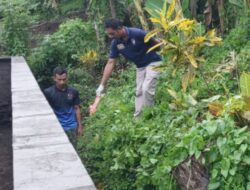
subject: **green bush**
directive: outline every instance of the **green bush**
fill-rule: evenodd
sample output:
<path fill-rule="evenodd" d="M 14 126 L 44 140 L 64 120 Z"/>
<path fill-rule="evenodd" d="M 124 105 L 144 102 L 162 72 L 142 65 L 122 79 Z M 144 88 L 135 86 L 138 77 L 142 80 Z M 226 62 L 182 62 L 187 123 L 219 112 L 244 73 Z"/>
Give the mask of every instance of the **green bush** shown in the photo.
<path fill-rule="evenodd" d="M 20 55 L 24 56 L 28 55 L 29 51 L 29 33 L 28 29 L 30 20 L 29 21 L 28 13 L 21 8 L 13 6 L 14 7 L 9 7 L 7 6 L 4 12 L 3 32 L 2 35 L 3 42 L 6 50 L 6 54 L 11 55 Z"/>
<path fill-rule="evenodd" d="M 240 20 L 238 25 L 236 25 L 236 27 L 229 31 L 229 32 L 225 37 L 221 45 L 213 48 L 206 48 L 206 51 L 204 51 L 205 56 L 208 57 L 207 62 L 207 64 L 218 64 L 230 51 L 234 51 L 239 52 L 244 45 L 249 41 L 250 37 L 249 38 L 250 35 L 249 12 L 244 13 L 239 19 Z"/>
<path fill-rule="evenodd" d="M 94 30 L 90 22 L 84 22 L 79 19 L 74 20 L 70 20 L 60 25 L 59 30 L 55 33 L 51 35 L 46 36 L 43 41 L 40 47 L 37 48 L 29 58 L 29 62 L 34 73 L 36 77 L 42 88 L 43 88 L 51 84 L 50 80 L 53 68 L 59 65 L 68 68 L 80 67 L 79 57 L 81 54 L 86 52 L 90 49 L 95 49 L 96 45 Z"/>
<path fill-rule="evenodd" d="M 95 96 L 95 81 L 93 76 L 85 67 L 81 66 L 77 67 L 68 69 L 69 80 L 69 84 L 73 86 L 79 91 L 81 100 L 81 104 L 82 116 L 84 116 L 84 117 L 89 113 L 87 113 L 90 102 L 92 102 Z"/>

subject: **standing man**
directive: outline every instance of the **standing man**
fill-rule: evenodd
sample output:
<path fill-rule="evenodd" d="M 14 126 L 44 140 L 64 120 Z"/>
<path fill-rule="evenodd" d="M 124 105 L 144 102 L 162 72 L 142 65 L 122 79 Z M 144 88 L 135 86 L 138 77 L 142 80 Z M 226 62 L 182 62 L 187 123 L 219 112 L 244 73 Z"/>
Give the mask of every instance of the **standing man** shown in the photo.
<path fill-rule="evenodd" d="M 69 140 L 76 149 L 77 141 L 77 135 L 81 136 L 83 132 L 83 127 L 81 123 L 80 100 L 78 91 L 73 88 L 69 86 L 67 86 L 68 75 L 66 70 L 61 67 L 56 67 L 53 71 L 53 78 L 55 83 L 56 84 L 44 90 L 44 93 L 49 103 L 57 117 L 61 125 L 68 136 Z"/>
<path fill-rule="evenodd" d="M 154 50 L 147 53 L 150 48 L 158 43 L 153 37 L 145 44 L 144 39 L 146 33 L 145 31 L 137 28 L 130 28 L 124 27 L 120 21 L 116 19 L 112 18 L 105 21 L 105 26 L 106 32 L 109 37 L 113 39 L 111 45 L 111 47 L 108 61 L 105 67 L 102 79 L 100 84 L 96 92 L 96 96 L 100 97 L 117 61 L 119 54 L 121 54 L 126 58 L 134 62 L 137 68 L 136 71 L 136 85 L 135 110 L 134 116 L 136 117 L 140 115 L 143 107 L 146 106 L 152 106 L 154 103 L 154 99 L 156 85 L 156 81 L 158 77 L 159 73 L 152 68 L 159 65 L 163 62 L 161 58 Z M 90 112 L 95 112 L 98 103 L 94 102 L 96 103 L 90 106 Z M 97 101 L 101 98 L 96 98 Z"/>

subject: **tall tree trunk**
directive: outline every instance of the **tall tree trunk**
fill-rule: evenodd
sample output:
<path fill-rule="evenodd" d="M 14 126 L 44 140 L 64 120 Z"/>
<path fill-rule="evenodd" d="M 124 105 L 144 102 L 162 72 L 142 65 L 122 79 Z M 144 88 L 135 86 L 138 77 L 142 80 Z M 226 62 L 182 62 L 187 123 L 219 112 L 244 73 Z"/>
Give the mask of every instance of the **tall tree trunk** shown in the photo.
<path fill-rule="evenodd" d="M 223 36 L 223 35 L 225 31 L 225 15 L 224 4 L 224 0 L 217 0 L 217 4 L 219 16 L 220 24 L 220 32 L 222 36 Z"/>
<path fill-rule="evenodd" d="M 207 2 L 206 2 L 204 11 L 205 23 L 206 27 L 209 28 L 211 26 L 212 22 L 212 4 L 211 0 L 207 0 Z"/>
<path fill-rule="evenodd" d="M 245 0 L 245 4 L 248 10 L 249 8 L 250 10 L 250 0 Z"/>
<path fill-rule="evenodd" d="M 117 15 L 116 14 L 115 4 L 114 4 L 113 0 L 109 0 L 109 4 L 111 12 L 112 17 L 115 18 L 116 18 Z"/>
<path fill-rule="evenodd" d="M 90 5 L 90 1 L 88 0 L 84 0 L 83 3 L 83 7 L 84 13 L 86 16 L 89 9 Z"/>
<path fill-rule="evenodd" d="M 94 28 L 96 35 L 97 42 L 98 46 L 98 49 L 102 49 L 105 48 L 105 44 L 104 40 L 101 39 L 100 31 L 98 26 L 98 22 L 97 24 L 96 19 L 94 19 Z"/>
<path fill-rule="evenodd" d="M 149 27 L 145 16 L 143 11 L 142 6 L 141 0 L 134 0 L 135 7 L 137 11 L 141 24 L 143 28 L 143 29 L 148 30 L 149 30 Z"/>
<path fill-rule="evenodd" d="M 189 5 L 193 19 L 194 18 L 198 17 L 197 16 L 197 4 L 198 0 L 189 0 Z"/>

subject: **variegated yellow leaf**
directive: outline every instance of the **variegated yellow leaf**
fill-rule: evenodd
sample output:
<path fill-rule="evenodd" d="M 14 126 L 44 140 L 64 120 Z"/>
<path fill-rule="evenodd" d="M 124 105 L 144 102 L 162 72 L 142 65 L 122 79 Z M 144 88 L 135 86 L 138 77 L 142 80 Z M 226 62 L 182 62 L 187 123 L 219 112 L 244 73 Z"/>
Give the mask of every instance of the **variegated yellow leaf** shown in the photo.
<path fill-rule="evenodd" d="M 213 115 L 217 117 L 217 116 L 221 115 L 221 114 L 223 111 L 223 104 L 222 104 L 218 102 L 211 102 L 213 103 L 209 103 L 208 106 L 209 112 Z"/>
<path fill-rule="evenodd" d="M 144 42 L 146 43 L 154 36 L 161 31 L 159 28 L 157 28 L 153 30 L 149 32 L 148 32 L 144 38 Z"/>
<path fill-rule="evenodd" d="M 189 61 L 193 66 L 193 67 L 197 68 L 198 67 L 197 64 L 196 60 L 193 54 L 190 53 L 186 51 L 184 51 L 185 56 L 187 57 Z"/>
<path fill-rule="evenodd" d="M 215 29 L 211 29 L 213 30 L 209 30 L 207 33 L 207 36 L 210 38 L 212 38 L 216 36 Z"/>
<path fill-rule="evenodd" d="M 168 23 L 168 22 L 165 17 L 162 11 L 160 14 L 160 19 L 161 23 L 160 23 L 163 28 L 165 32 L 168 31 L 169 26 Z"/>
<path fill-rule="evenodd" d="M 162 48 L 163 52 L 169 51 L 167 50 L 173 49 L 173 47 L 168 45 L 166 45 Z"/>
<path fill-rule="evenodd" d="M 199 45 L 203 43 L 204 43 L 205 39 L 205 37 L 203 36 L 198 36 L 196 37 L 189 41 L 191 42 L 188 43 L 193 44 Z"/>
<path fill-rule="evenodd" d="M 172 57 L 171 62 L 172 63 L 174 63 L 177 59 L 177 55 L 176 54 Z"/>
<path fill-rule="evenodd" d="M 86 53 L 80 56 L 79 58 L 82 63 L 86 63 L 87 64 L 91 63 L 96 60 L 97 56 L 97 54 L 95 50 L 91 50 Z"/>
<path fill-rule="evenodd" d="M 161 24 L 161 21 L 159 19 L 152 17 L 150 19 L 152 23 L 157 23 Z"/>
<path fill-rule="evenodd" d="M 169 89 L 167 89 L 168 93 L 175 99 L 178 99 L 178 95 L 177 95 L 176 91 Z"/>
<path fill-rule="evenodd" d="M 181 31 L 190 30 L 190 27 L 191 29 L 195 22 L 194 20 L 184 19 L 183 20 L 180 24 L 179 24 L 177 28 L 179 28 L 177 29 Z"/>
<path fill-rule="evenodd" d="M 175 44 L 168 42 L 166 42 L 166 44 L 168 47 L 172 47 L 170 48 L 168 49 L 177 49 L 178 48 Z"/>
<path fill-rule="evenodd" d="M 169 28 L 175 27 L 176 26 L 185 21 L 186 20 L 182 18 L 182 11 L 181 10 L 179 11 L 178 12 L 175 18 L 175 19 L 169 22 Z"/>
<path fill-rule="evenodd" d="M 164 44 L 164 42 L 161 42 L 153 46 L 149 49 L 148 49 L 147 53 L 148 53 L 153 50 Z"/>
<path fill-rule="evenodd" d="M 154 66 L 153 69 L 155 71 L 161 72 L 162 71 L 168 66 L 166 65 L 160 65 L 158 66 Z"/>
<path fill-rule="evenodd" d="M 193 81 L 194 77 L 195 69 L 192 65 L 189 65 L 187 73 L 183 76 L 182 81 L 182 88 L 185 93 L 188 85 L 189 84 Z"/>
<path fill-rule="evenodd" d="M 222 38 L 216 37 L 212 37 L 214 38 L 209 38 L 209 41 L 216 44 L 217 43 L 221 42 L 222 40 Z"/>
<path fill-rule="evenodd" d="M 167 21 L 166 20 L 161 23 L 161 24 L 163 28 L 165 33 L 169 31 L 169 25 Z"/>
<path fill-rule="evenodd" d="M 176 15 L 174 21 L 181 21 L 182 19 L 182 10 L 179 10 Z"/>
<path fill-rule="evenodd" d="M 243 73 L 240 77 L 240 86 L 241 92 L 244 97 L 250 97 L 250 74 L 249 74 L 245 72 L 243 72 Z"/>
<path fill-rule="evenodd" d="M 187 73 L 183 76 L 182 81 L 182 88 L 183 92 L 186 92 L 187 87 L 189 82 L 188 77 L 188 73 Z"/>
<path fill-rule="evenodd" d="M 222 40 L 222 38 L 216 36 L 216 34 L 215 29 L 208 31 L 206 35 L 206 44 L 204 45 L 210 46 L 214 46 L 216 44 L 220 43 Z"/>
<path fill-rule="evenodd" d="M 178 25 L 183 21 L 181 20 L 172 20 L 174 21 L 170 21 L 169 24 L 169 29 L 174 27 Z"/>
<path fill-rule="evenodd" d="M 169 20 L 170 18 L 171 17 L 173 13 L 175 8 L 176 0 L 172 0 L 172 2 L 169 7 L 167 11 L 167 12 L 166 16 Z"/>

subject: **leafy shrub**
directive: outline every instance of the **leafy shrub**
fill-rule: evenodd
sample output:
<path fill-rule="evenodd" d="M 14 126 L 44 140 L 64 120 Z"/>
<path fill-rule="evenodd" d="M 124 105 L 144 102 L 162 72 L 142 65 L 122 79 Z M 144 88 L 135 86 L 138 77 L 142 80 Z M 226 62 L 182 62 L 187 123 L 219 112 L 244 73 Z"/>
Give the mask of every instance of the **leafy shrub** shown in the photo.
<path fill-rule="evenodd" d="M 3 39 L 5 48 L 8 55 L 21 55 L 25 56 L 28 54 L 29 50 L 29 34 L 28 30 L 29 22 L 28 13 L 20 8 L 15 6 L 11 7 L 6 6 L 6 8 L 4 12 L 4 18 L 2 38 Z"/>
<path fill-rule="evenodd" d="M 83 116 L 86 116 L 87 114 L 88 107 L 91 101 L 93 101 L 93 97 L 95 96 L 94 81 L 95 83 L 93 76 L 85 67 L 81 66 L 77 67 L 68 69 L 69 80 L 69 84 L 73 86 L 79 91 L 81 99 L 82 113 Z"/>
<path fill-rule="evenodd" d="M 94 31 L 93 27 L 92 27 L 91 23 L 81 21 L 79 18 L 74 20 L 70 20 L 60 25 L 59 30 L 55 33 L 51 35 L 46 36 L 43 41 L 40 47 L 34 51 L 34 52 L 29 58 L 29 62 L 34 73 L 37 79 L 42 87 L 48 86 L 50 83 L 50 79 L 53 68 L 59 65 L 68 68 L 75 67 L 79 65 L 79 55 L 86 52 L 90 49 L 94 49 L 96 46 L 95 36 L 93 35 Z"/>
<path fill-rule="evenodd" d="M 247 12 L 239 18 L 239 23 L 236 27 L 229 31 L 230 32 L 226 35 L 222 45 L 214 48 L 207 48 L 204 52 L 206 57 L 208 57 L 207 63 L 212 64 L 218 64 L 224 57 L 226 55 L 231 51 L 234 51 L 239 52 L 240 50 L 249 40 L 250 32 L 249 34 L 250 28 L 249 19 L 249 12 Z"/>

